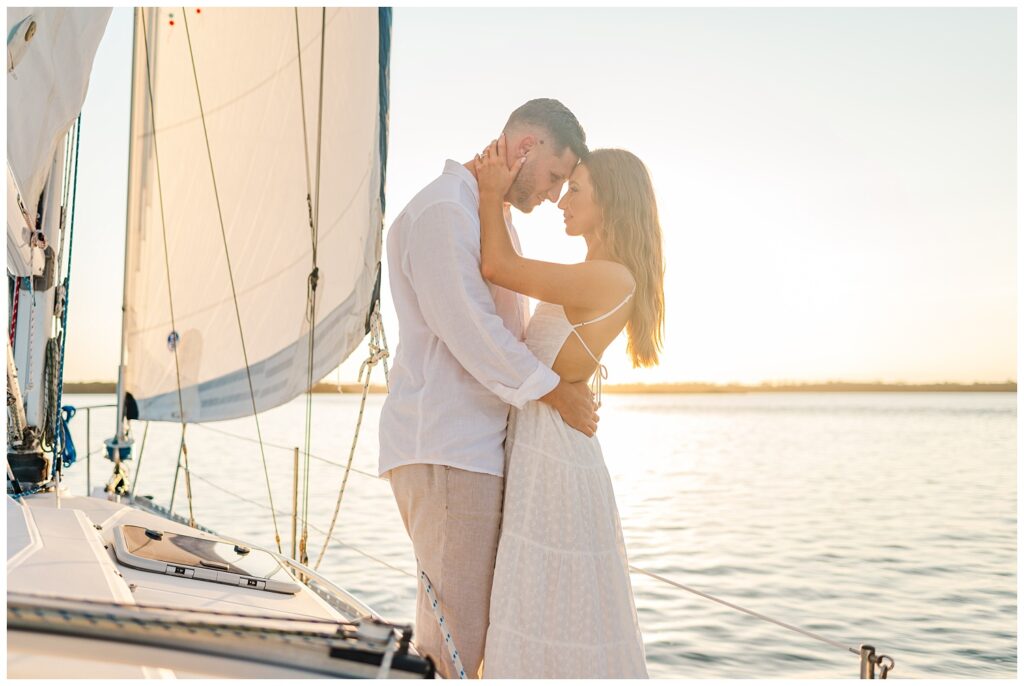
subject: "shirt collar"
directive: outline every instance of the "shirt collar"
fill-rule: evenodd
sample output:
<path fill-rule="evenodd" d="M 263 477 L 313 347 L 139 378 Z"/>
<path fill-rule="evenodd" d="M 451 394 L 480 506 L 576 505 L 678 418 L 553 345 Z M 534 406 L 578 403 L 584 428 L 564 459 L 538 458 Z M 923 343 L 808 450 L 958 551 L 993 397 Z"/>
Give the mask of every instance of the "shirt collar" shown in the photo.
<path fill-rule="evenodd" d="M 446 160 L 443 174 L 452 174 L 460 178 L 471 190 L 475 199 L 479 204 L 479 184 L 474 176 L 463 164 L 451 159 Z"/>

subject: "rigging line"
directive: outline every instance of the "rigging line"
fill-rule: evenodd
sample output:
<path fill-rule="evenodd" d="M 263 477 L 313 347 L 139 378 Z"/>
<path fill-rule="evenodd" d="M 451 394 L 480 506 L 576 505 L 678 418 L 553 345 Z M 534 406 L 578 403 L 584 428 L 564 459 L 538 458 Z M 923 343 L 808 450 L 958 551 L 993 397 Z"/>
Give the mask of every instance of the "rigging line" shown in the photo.
<path fill-rule="evenodd" d="M 362 364 L 359 371 L 359 379 L 362 380 L 363 372 L 367 372 L 363 388 L 359 411 L 345 471 L 326 538 L 314 567 L 316 571 L 323 559 L 335 527 L 351 470 L 360 433 L 373 367 L 382 359 L 386 360 L 386 356 L 381 356 L 379 346 L 380 318 L 378 301 L 374 306 L 370 316 L 371 329 L 370 334 L 370 356 Z"/>
<path fill-rule="evenodd" d="M 250 437 L 232 433 L 203 424 L 198 424 L 196 427 L 236 439 L 255 443 L 257 440 Z M 314 454 L 310 452 L 310 458 L 332 466 L 344 469 L 345 465 Z M 274 448 L 291 452 L 294 450 L 294 446 L 288 446 L 264 441 L 264 445 Z M 374 474 L 354 468 L 352 468 L 352 472 L 371 478 L 375 480 L 379 480 L 378 476 Z"/>
<path fill-rule="evenodd" d="M 116 408 L 118 406 L 115 404 L 99 404 L 101 405 L 80 406 L 76 406 L 78 410 L 106 409 L 112 408 Z"/>
<path fill-rule="evenodd" d="M 65 448 L 63 434 L 60 429 L 61 413 L 60 407 L 63 389 L 63 377 L 67 336 L 67 327 L 71 269 L 72 263 L 75 210 L 77 198 L 77 186 L 80 143 L 81 113 L 75 122 L 75 137 L 73 145 L 74 157 L 73 177 L 69 184 L 67 194 L 71 204 L 69 218 L 67 247 L 68 251 L 67 262 L 67 269 L 64 276 L 61 310 L 60 341 L 58 353 L 59 357 L 59 369 L 57 373 L 56 410 L 56 419 L 54 427 L 54 469 L 62 472 Z M 58 263 L 59 268 L 63 257 L 64 233 L 62 229 L 60 255 Z"/>
<path fill-rule="evenodd" d="M 195 528 L 196 522 L 193 510 L 193 494 L 191 486 L 191 473 L 189 465 L 189 459 L 187 443 L 185 439 L 185 435 L 187 424 L 182 423 L 181 452 L 184 458 L 186 496 L 189 507 L 189 525 Z"/>
<path fill-rule="evenodd" d="M 77 139 L 80 129 L 81 115 L 80 113 L 66 134 L 63 189 L 60 210 L 59 228 L 61 232 L 59 247 L 56 258 L 55 267 L 57 271 L 56 283 L 61 283 L 63 275 L 64 253 L 69 215 L 72 189 L 72 178 L 77 162 Z"/>
<path fill-rule="evenodd" d="M 58 270 L 57 283 L 61 280 L 61 268 L 63 264 L 64 240 L 64 231 L 70 199 L 71 188 L 72 160 L 74 148 L 75 131 L 80 124 L 81 112 L 72 124 L 65 135 L 62 187 L 59 227 L 61 231 L 60 247 L 57 256 L 56 266 Z"/>
<path fill-rule="evenodd" d="M 136 464 L 135 475 L 131 486 L 130 493 L 132 500 L 134 500 L 137 492 L 136 490 L 137 484 L 141 470 L 141 466 L 144 455 L 148 433 L 150 426 L 150 421 L 147 421 L 145 427 L 139 452 Z"/>
<path fill-rule="evenodd" d="M 322 131 L 323 109 L 323 89 L 325 66 L 326 9 L 322 6 L 321 43 L 321 51 L 319 92 L 317 146 L 316 177 L 316 195 L 314 211 L 314 258 L 317 250 L 317 237 L 316 232 L 319 225 L 319 216 L 321 188 Z"/>
<path fill-rule="evenodd" d="M 173 514 L 173 507 L 176 496 L 178 477 L 182 467 L 181 460 L 184 441 L 184 424 L 182 424 L 182 436 L 179 441 L 179 453 L 176 460 L 176 467 L 172 484 L 172 488 L 167 511 Z"/>
<path fill-rule="evenodd" d="M 150 52 L 146 22 L 146 9 L 141 7 L 140 12 L 146 59 L 147 90 L 151 125 L 153 129 L 152 143 L 159 201 L 161 225 L 161 234 L 163 246 L 169 310 L 171 322 L 177 396 L 182 427 L 181 450 L 185 457 L 185 471 L 186 495 L 188 503 L 190 526 L 194 526 L 195 522 L 190 480 L 188 455 L 185 446 L 185 434 L 186 420 L 183 406 L 178 345 L 179 341 L 173 305 L 172 286 L 169 262 L 169 255 L 164 201 L 162 191 L 162 179 L 156 134 L 155 101 L 152 85 L 152 72 L 150 60 Z M 119 426 L 123 419 L 118 417 Z"/>
<path fill-rule="evenodd" d="M 271 483 L 263 446 L 250 368 L 234 280 L 216 177 L 205 114 L 202 101 L 189 27 L 188 14 L 182 6 L 182 15 L 187 41 L 204 136 L 220 229 L 224 248 L 227 267 L 245 367 L 253 413 L 260 447 L 260 454 L 267 487 L 268 498 L 272 515 L 277 551 L 282 552 L 281 539 L 278 526 L 276 509 L 274 510 Z M 186 470 L 186 480 L 188 475 Z"/>
<path fill-rule="evenodd" d="M 65 154 L 63 162 L 62 193 L 62 208 L 67 206 L 67 202 L 69 195 L 70 180 L 69 180 L 71 169 L 70 160 L 72 140 L 71 129 L 80 119 L 80 115 L 72 124 L 65 136 L 64 142 Z"/>
<path fill-rule="evenodd" d="M 372 555 L 351 544 L 347 543 L 332 535 L 331 538 L 334 542 L 346 548 L 350 549 L 366 558 L 385 566 L 408 577 L 415 579 L 415 575 L 405 570 Z M 238 499 L 265 510 L 270 510 L 265 504 L 234 492 L 223 487 L 209 479 L 197 473 L 193 475 L 199 480 L 202 481 L 213 488 Z M 325 534 L 328 532 L 310 523 L 310 528 L 319 533 Z M 288 514 L 285 512 L 278 512 L 283 516 Z"/>
<path fill-rule="evenodd" d="M 859 651 L 814 633 L 772 618 L 721 599 L 688 586 L 676 582 L 644 569 L 632 565 L 628 568 L 633 572 L 643 574 L 659 581 L 691 593 L 762 620 L 769 622 L 840 649 L 858 655 Z"/>
<path fill-rule="evenodd" d="M 304 86 L 304 81 L 301 56 L 302 48 L 300 37 L 298 7 L 294 7 L 294 12 L 296 32 L 297 57 L 299 77 L 300 99 L 303 135 L 303 147 L 305 159 L 305 168 L 307 191 L 307 203 L 309 210 L 309 218 L 310 224 L 312 227 L 312 184 L 310 176 L 308 145 L 308 137 L 306 121 Z"/>
<path fill-rule="evenodd" d="M 354 456 L 364 412 L 365 402 L 371 374 L 367 373 L 367 378 L 364 384 L 364 389 L 359 413 L 347 463 L 341 486 L 339 491 L 334 510 L 327 534 L 327 539 L 321 549 L 313 569 L 318 570 L 325 554 L 332 534 L 335 528 L 343 496 L 346 488 L 349 475 L 351 471 L 351 467 Z"/>
<path fill-rule="evenodd" d="M 307 441 L 311 443 L 312 423 L 312 391 L 315 357 L 316 305 L 316 294 L 318 278 L 318 241 L 321 188 L 322 133 L 326 38 L 326 7 L 321 7 L 321 40 L 318 107 L 315 190 L 315 197 L 311 229 L 313 270 L 310 277 L 311 293 L 309 354 L 309 401 L 310 411 L 307 420 Z M 308 520 L 309 445 L 307 445 L 307 457 L 305 511 L 304 522 Z"/>
<path fill-rule="evenodd" d="M 25 387 L 23 390 L 23 396 L 27 395 L 30 391 L 34 390 L 35 386 L 34 378 L 32 373 L 33 347 L 33 343 L 36 315 L 36 301 L 34 283 L 34 277 L 31 275 L 27 277 L 18 277 L 24 279 L 28 287 L 29 301 L 29 321 L 26 345 L 28 352 L 26 359 L 26 374 Z M 34 271 L 35 251 L 32 251 L 32 257 L 30 257 L 30 266 Z"/>
<path fill-rule="evenodd" d="M 390 391 L 389 370 L 388 363 L 389 351 L 386 338 L 382 315 L 381 316 L 379 322 L 379 329 L 382 349 L 384 353 L 382 360 L 383 370 L 385 378 L 385 387 L 389 394 Z M 379 308 L 381 303 L 379 297 L 375 307 Z"/>
<path fill-rule="evenodd" d="M 316 233 L 313 214 L 312 193 L 308 145 L 307 117 L 305 108 L 304 75 L 302 67 L 302 52 L 298 8 L 294 7 L 300 98 L 300 107 L 302 124 L 304 163 L 307 191 L 307 218 L 313 245 L 313 269 L 307 282 L 306 319 L 315 325 L 315 288 L 311 290 L 315 283 L 313 275 L 316 271 Z M 305 524 L 308 518 L 309 469 L 310 465 L 309 456 L 311 445 L 312 400 L 314 340 L 311 329 L 307 359 L 307 387 L 305 408 L 303 482 L 303 502 L 302 517 Z M 305 556 L 308 529 L 304 524 L 300 548 Z M 323 57 L 323 52 L 321 48 L 321 62 Z"/>
<path fill-rule="evenodd" d="M 21 279 L 15 276 L 15 281 L 11 314 L 11 321 L 9 329 L 9 336 L 10 344 L 13 354 L 17 329 L 18 314 L 21 286 Z"/>
<path fill-rule="evenodd" d="M 308 281 L 308 298 L 309 314 L 308 319 L 310 323 L 307 365 L 307 393 L 305 439 L 305 462 L 303 528 L 300 558 L 304 564 L 308 562 L 308 539 L 310 460 L 309 455 L 312 437 L 312 388 L 314 381 L 316 317 L 316 298 L 319 275 L 318 262 L 318 236 L 321 183 L 322 133 L 326 34 L 326 7 L 321 7 L 321 45 L 320 58 L 316 158 L 315 203 L 311 208 L 310 223 L 312 247 L 312 269 Z"/>
<path fill-rule="evenodd" d="M 74 151 L 75 132 L 80 125 L 81 113 L 69 128 L 65 136 L 65 149 L 64 154 L 62 187 L 59 228 L 61 232 L 60 246 L 57 254 L 56 267 L 58 271 L 57 282 L 61 281 L 65 240 L 65 228 L 70 199 L 71 188 L 72 162 Z"/>
<path fill-rule="evenodd" d="M 46 427 L 41 434 L 43 441 L 43 451 L 53 454 L 52 476 L 58 478 L 63 466 L 62 451 L 63 444 L 60 429 L 61 413 L 59 407 L 62 381 L 66 317 L 65 309 L 67 285 L 63 267 L 63 257 L 68 234 L 66 229 L 71 192 L 72 168 L 77 173 L 76 147 L 77 143 L 76 136 L 80 130 L 80 114 L 66 132 L 63 164 L 62 191 L 59 207 L 58 231 L 59 241 L 54 268 L 56 272 L 53 309 L 57 324 L 57 331 L 53 339 L 47 341 L 44 374 L 46 391 L 43 418 Z M 46 450 L 45 439 L 49 431 L 53 431 L 49 444 L 50 450 Z"/>

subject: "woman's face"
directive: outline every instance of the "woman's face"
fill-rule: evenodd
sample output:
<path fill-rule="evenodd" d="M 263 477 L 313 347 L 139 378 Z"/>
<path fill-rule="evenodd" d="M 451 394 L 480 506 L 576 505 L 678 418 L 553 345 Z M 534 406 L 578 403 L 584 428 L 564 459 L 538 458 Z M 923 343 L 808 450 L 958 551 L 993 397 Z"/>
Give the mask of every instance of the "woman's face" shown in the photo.
<path fill-rule="evenodd" d="M 601 227 L 601 211 L 594 199 L 593 190 L 589 173 L 585 165 L 579 164 L 569 178 L 568 189 L 558 204 L 559 208 L 563 210 L 566 232 L 569 236 L 582 236 L 594 234 Z"/>

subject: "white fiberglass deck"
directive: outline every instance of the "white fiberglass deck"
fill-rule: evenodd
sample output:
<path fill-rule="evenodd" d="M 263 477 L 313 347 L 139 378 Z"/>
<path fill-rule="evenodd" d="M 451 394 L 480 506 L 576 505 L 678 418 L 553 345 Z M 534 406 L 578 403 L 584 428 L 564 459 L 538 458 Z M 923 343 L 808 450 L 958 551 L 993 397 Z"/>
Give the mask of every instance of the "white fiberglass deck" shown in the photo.
<path fill-rule="evenodd" d="M 125 524 L 204 538 L 217 538 L 143 510 L 103 498 L 62 495 L 59 504 L 54 493 L 41 493 L 17 501 L 7 498 L 8 555 L 7 582 L 9 610 L 13 599 L 27 599 L 47 605 L 47 596 L 52 610 L 59 612 L 63 605 L 108 606 L 161 608 L 164 617 L 187 620 L 199 613 L 215 613 L 227 622 L 258 630 L 324 630 L 325 622 L 338 623 L 355 620 L 369 612 L 364 608 L 347 615 L 334 608 L 304 584 L 296 594 L 277 593 L 172 576 L 125 567 L 114 556 L 114 529 Z M 12 678 L 53 677 L 159 678 L 181 676 L 246 676 L 279 677 L 302 676 L 301 666 L 248 664 L 244 659 L 205 656 L 157 645 L 119 645 L 115 634 L 108 641 L 80 637 L 43 635 L 12 629 L 8 634 L 8 676 Z"/>
<path fill-rule="evenodd" d="M 116 559 L 113 552 L 114 527 L 126 524 L 201 537 L 217 538 L 142 510 L 99 498 L 62 495 L 59 510 L 53 493 L 34 495 L 20 503 L 8 499 L 8 591 L 161 606 L 171 605 L 185 609 L 211 610 L 264 616 L 273 615 L 320 620 L 352 620 L 356 617 L 345 617 L 306 588 L 293 595 L 233 587 L 199 580 L 177 578 L 123 566 Z M 16 537 L 10 534 L 19 527 L 28 529 L 31 541 L 16 550 Z"/>

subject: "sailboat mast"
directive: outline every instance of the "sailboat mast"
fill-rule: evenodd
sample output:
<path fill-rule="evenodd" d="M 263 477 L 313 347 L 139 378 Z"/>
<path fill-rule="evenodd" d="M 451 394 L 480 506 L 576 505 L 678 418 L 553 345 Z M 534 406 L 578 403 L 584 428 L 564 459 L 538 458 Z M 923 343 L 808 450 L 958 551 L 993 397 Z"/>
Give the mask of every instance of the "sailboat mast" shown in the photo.
<path fill-rule="evenodd" d="M 136 104 L 135 91 L 137 81 L 136 71 L 139 66 L 137 45 L 140 27 L 140 14 L 145 8 L 135 8 L 133 21 L 131 107 L 129 129 L 129 147 L 126 204 L 123 285 L 122 292 L 122 314 L 117 389 L 117 408 L 115 442 L 118 450 L 124 442 L 125 391 L 124 387 L 126 367 L 125 363 L 126 349 L 127 313 L 129 285 L 129 260 L 133 201 L 131 196 L 132 192 L 133 171 L 135 166 L 136 118 L 134 109 Z"/>

